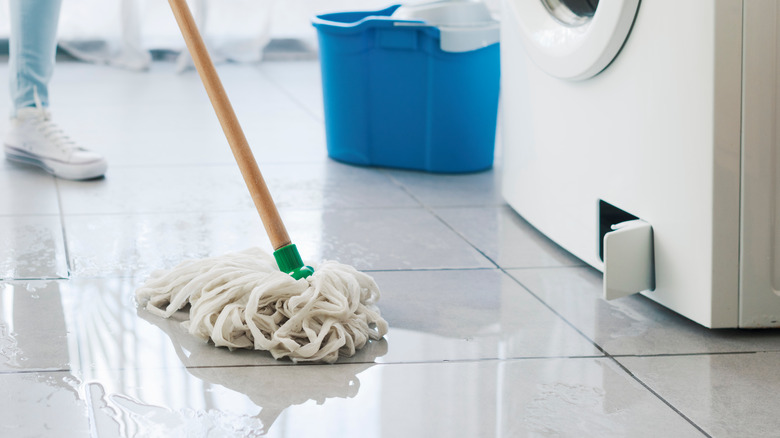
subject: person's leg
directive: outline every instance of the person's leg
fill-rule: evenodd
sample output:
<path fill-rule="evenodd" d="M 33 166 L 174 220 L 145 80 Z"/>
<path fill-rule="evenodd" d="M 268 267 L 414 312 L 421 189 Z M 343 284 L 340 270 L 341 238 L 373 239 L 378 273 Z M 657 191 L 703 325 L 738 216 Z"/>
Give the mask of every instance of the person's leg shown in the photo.
<path fill-rule="evenodd" d="M 56 50 L 56 37 L 61 5 L 61 0 L 10 0 L 11 31 L 9 52 L 10 56 L 9 64 L 11 95 L 13 102 L 13 114 L 18 109 L 36 105 L 35 96 L 36 91 L 43 106 L 49 105 L 48 85 L 53 72 Z"/>
<path fill-rule="evenodd" d="M 4 148 L 6 159 L 39 167 L 60 178 L 73 179 L 90 179 L 105 175 L 107 163 L 102 155 L 80 147 L 64 134 L 62 130 L 52 122 L 49 110 L 49 92 L 48 87 L 54 68 L 56 49 L 56 36 L 61 4 L 61 0 L 10 0 L 11 35 L 9 40 L 10 52 L 10 84 L 13 103 L 11 126 L 4 139 Z"/>

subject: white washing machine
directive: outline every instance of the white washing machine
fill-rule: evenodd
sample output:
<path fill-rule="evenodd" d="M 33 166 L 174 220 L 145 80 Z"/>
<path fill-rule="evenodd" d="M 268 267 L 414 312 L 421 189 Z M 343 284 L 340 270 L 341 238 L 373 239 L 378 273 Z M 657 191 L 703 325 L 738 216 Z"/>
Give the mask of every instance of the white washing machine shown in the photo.
<path fill-rule="evenodd" d="M 780 157 L 778 145 L 778 119 L 780 3 L 774 0 L 503 0 L 501 46 L 504 161 L 503 191 L 508 204 L 544 234 L 587 263 L 604 272 L 605 297 L 611 299 L 638 292 L 707 327 L 780 327 Z"/>

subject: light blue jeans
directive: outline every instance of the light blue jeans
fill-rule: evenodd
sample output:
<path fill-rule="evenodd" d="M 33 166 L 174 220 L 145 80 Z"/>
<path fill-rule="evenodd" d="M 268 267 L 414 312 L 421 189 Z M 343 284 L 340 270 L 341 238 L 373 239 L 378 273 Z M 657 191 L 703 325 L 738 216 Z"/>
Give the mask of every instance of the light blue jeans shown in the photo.
<path fill-rule="evenodd" d="M 9 41 L 9 69 L 11 97 L 13 105 L 13 114 L 19 108 L 35 106 L 35 92 L 43 105 L 48 107 L 49 101 L 48 85 L 54 68 L 56 49 L 56 38 L 61 4 L 61 0 L 10 0 L 10 13 L 11 33 Z"/>

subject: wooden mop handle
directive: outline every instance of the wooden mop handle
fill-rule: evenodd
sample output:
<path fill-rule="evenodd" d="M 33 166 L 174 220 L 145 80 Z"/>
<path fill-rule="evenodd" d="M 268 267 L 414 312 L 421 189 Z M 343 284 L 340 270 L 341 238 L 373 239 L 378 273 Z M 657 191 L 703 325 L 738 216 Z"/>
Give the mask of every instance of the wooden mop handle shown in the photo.
<path fill-rule="evenodd" d="M 288 245 L 291 241 L 244 134 L 196 25 L 186 0 L 168 0 L 185 41 L 226 137 L 269 238 L 275 250 Z"/>

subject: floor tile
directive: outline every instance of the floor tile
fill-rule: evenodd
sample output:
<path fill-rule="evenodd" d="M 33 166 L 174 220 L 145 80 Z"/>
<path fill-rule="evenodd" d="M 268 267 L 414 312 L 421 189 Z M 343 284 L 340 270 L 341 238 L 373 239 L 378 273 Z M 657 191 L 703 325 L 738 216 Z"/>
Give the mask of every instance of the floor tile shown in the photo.
<path fill-rule="evenodd" d="M 8 167 L 0 167 L 0 216 L 13 215 L 59 215 L 59 205 L 57 197 L 57 189 L 55 179 L 47 173 L 27 165 L 12 163 L 8 163 Z"/>
<path fill-rule="evenodd" d="M 255 209 L 248 190 L 236 165 L 214 166 L 127 168 L 113 169 L 107 178 L 91 182 L 60 181 L 63 214 L 84 214 L 246 211 Z M 349 166 L 333 162 L 305 164 L 278 164 L 266 166 L 263 175 L 278 208 L 289 207 L 299 209 L 396 207 L 415 207 L 420 205 L 384 175 L 372 169 Z"/>
<path fill-rule="evenodd" d="M 223 133 L 203 87 L 194 71 L 179 74 L 155 66 L 146 77 L 143 73 L 108 70 L 102 75 L 95 72 L 93 67 L 85 64 L 74 63 L 58 66 L 58 81 L 52 84 L 55 120 L 78 142 L 107 155 L 112 170 L 118 166 L 204 164 L 230 164 L 234 162 Z M 257 158 L 261 163 L 322 161 L 325 156 L 324 129 L 321 121 L 258 71 L 249 68 L 227 64 L 218 69 L 242 128 Z"/>
<path fill-rule="evenodd" d="M 140 72 L 107 66 L 76 62 L 57 62 L 56 71 L 52 78 L 49 94 L 54 110 L 64 105 L 69 106 L 82 105 L 86 107 L 126 103 L 130 105 L 144 103 L 150 106 L 167 102 L 209 103 L 205 93 L 192 93 L 202 86 L 197 75 L 177 75 L 175 63 L 153 63 L 149 70 Z"/>
<path fill-rule="evenodd" d="M 50 372 L 44 373 L 0 374 L 0 384 L 3 388 L 4 396 L 0 400 L 0 435 L 11 437 L 76 438 L 95 436 L 90 434 L 89 414 L 86 405 L 79 395 L 78 390 L 79 382 L 69 372 Z M 106 435 L 120 437 L 120 434 Z"/>
<path fill-rule="evenodd" d="M 256 212 L 125 215 L 74 215 L 64 217 L 73 274 L 78 277 L 144 275 L 155 269 L 168 268 L 187 258 L 201 258 L 257 246 L 269 252 L 271 248 Z M 338 261 L 363 270 L 490 268 L 495 266 L 429 213 L 421 209 L 396 208 L 392 209 L 280 210 L 289 233 L 304 259 L 317 263 L 325 259 Z"/>
<path fill-rule="evenodd" d="M 473 245 L 501 267 L 507 268 L 551 267 L 562 266 L 583 266 L 583 262 L 560 247 L 534 228 L 507 206 L 494 207 L 444 208 L 435 209 L 435 213 Z"/>
<path fill-rule="evenodd" d="M 60 182 L 63 215 L 139 213 L 237 211 L 253 209 L 252 202 L 238 169 L 233 166 L 198 166 L 196 167 L 184 167 L 122 168 L 112 169 L 110 177 L 99 180 L 86 182 L 74 181 L 64 181 Z"/>
<path fill-rule="evenodd" d="M 62 313 L 69 343 L 68 358 L 68 369 L 96 376 L 105 373 L 155 369 L 179 369 L 185 367 L 201 367 L 210 366 L 229 367 L 259 365 L 274 366 L 291 366 L 291 361 L 276 360 L 267 352 L 248 350 L 231 351 L 226 348 L 218 348 L 190 334 L 181 324 L 188 318 L 186 310 L 166 319 L 155 316 L 140 308 L 135 299 L 135 290 L 144 282 L 142 277 L 100 279 L 76 279 L 61 285 Z M 369 351 L 362 355 L 364 362 L 374 362 Z"/>
<path fill-rule="evenodd" d="M 267 77 L 310 113 L 318 120 L 324 120 L 323 109 L 323 101 L 321 73 L 319 62 L 299 62 L 293 63 L 295 68 L 290 68 L 290 63 L 274 62 L 260 63 L 259 70 Z"/>
<path fill-rule="evenodd" d="M 0 216 L 0 280 L 21 279 L 64 278 L 68 276 L 68 269 L 61 220 L 59 216 Z"/>
<path fill-rule="evenodd" d="M 226 139 L 210 106 L 195 107 L 179 104 L 167 104 L 148 108 L 144 105 L 104 105 L 92 108 L 65 108 L 64 115 L 54 114 L 58 124 L 75 140 L 85 146 L 105 154 L 112 168 L 124 166 L 166 166 L 228 164 L 235 163 Z M 326 152 L 322 122 L 311 120 L 303 111 L 296 109 L 292 112 L 275 114 L 271 117 L 262 110 L 250 108 L 238 114 L 247 141 L 262 169 L 266 163 L 289 162 L 316 162 L 324 160 Z M 171 114 L 181 114 L 178 118 Z"/>
<path fill-rule="evenodd" d="M 212 214 L 196 213 L 131 215 L 80 215 L 68 216 L 64 219 L 69 241 L 69 252 L 74 277 L 146 276 L 154 270 L 170 268 L 186 259 L 198 259 L 255 246 L 271 249 L 257 213 L 248 211 L 241 213 L 216 213 Z"/>
<path fill-rule="evenodd" d="M 160 105 L 148 104 L 125 105 L 115 103 L 89 107 L 80 106 L 70 107 L 63 105 L 53 110 L 53 118 L 71 138 L 83 146 L 104 154 L 109 164 L 108 177 L 112 177 L 117 168 L 129 166 L 167 166 L 233 164 L 233 160 L 228 145 L 215 117 L 208 106 L 200 107 L 181 103 Z M 178 118 L 171 114 L 182 114 Z"/>
<path fill-rule="evenodd" d="M 780 391 L 780 381 L 775 377 L 780 353 L 766 353 L 680 356 L 660 357 L 625 357 L 619 359 L 629 370 L 663 398 L 713 437 L 727 437 L 748 436 L 763 437 L 776 436 L 780 427 L 780 418 L 777 414 L 777 395 Z"/>
<path fill-rule="evenodd" d="M 464 174 L 435 174 L 415 171 L 393 170 L 386 170 L 390 175 L 422 203 L 427 206 L 438 207 L 493 206 L 506 204 L 500 192 L 500 169 L 492 169 L 483 172 Z"/>
<path fill-rule="evenodd" d="M 640 437 L 663 436 L 689 437 L 702 436 L 696 429 L 607 360 L 583 359 L 579 360 L 540 360 L 436 364 L 381 365 L 353 364 L 325 366 L 210 368 L 129 371 L 123 370 L 100 375 L 55 373 L 37 374 L 0 374 L 0 381 L 15 403 L 2 411 L 2 427 L 9 431 L 61 437 L 66 429 L 71 437 L 90 436 L 87 427 L 100 436 L 116 436 L 124 431 L 129 436 L 142 436 L 164 428 L 167 436 L 187 436 L 207 429 L 220 437 L 263 432 L 272 437 L 291 436 L 363 436 L 368 437 L 391 436 L 423 437 L 436 436 L 567 436 Z M 26 416 L 29 411 L 43 414 L 44 422 Z"/>
<path fill-rule="evenodd" d="M 116 104 L 125 104 L 131 106 L 143 104 L 151 108 L 155 105 L 162 105 L 174 102 L 209 106 L 209 100 L 200 78 L 194 68 L 179 73 L 174 62 L 154 62 L 147 71 L 132 71 L 114 67 L 77 62 L 61 62 L 56 65 L 56 72 L 53 76 L 50 91 L 54 107 L 83 105 L 88 106 Z M 224 63 L 217 66 L 217 71 L 221 79 L 231 101 L 254 100 L 257 106 L 273 107 L 275 105 L 282 109 L 294 106 L 274 84 L 251 66 Z M 257 98 L 265 95 L 265 99 Z"/>
<path fill-rule="evenodd" d="M 0 283 L 0 374 L 7 371 L 56 370 L 69 369 L 68 342 L 68 333 L 58 282 L 31 281 L 12 284 L 8 283 Z"/>
<path fill-rule="evenodd" d="M 244 128 L 250 146 L 262 170 L 265 170 L 268 164 L 281 163 L 302 163 L 321 162 L 327 160 L 327 154 L 324 128 L 320 122 L 311 120 L 299 114 L 284 116 L 276 116 L 269 122 L 268 118 L 254 118 L 242 123 L 249 126 Z"/>
<path fill-rule="evenodd" d="M 278 208 L 312 208 L 327 209 L 393 207 L 419 207 L 416 201 L 381 172 L 371 168 L 347 165 L 328 160 L 322 163 L 310 164 L 280 164 L 267 166 L 264 176 Z"/>
<path fill-rule="evenodd" d="M 387 337 L 387 353 L 376 360 L 383 362 L 409 362 L 474 359 L 602 355 L 593 345 L 530 295 L 512 279 L 498 270 L 485 270 L 469 271 L 455 270 L 451 271 L 377 272 L 372 274 L 383 293 L 378 305 L 391 328 Z"/>
<path fill-rule="evenodd" d="M 328 259 L 351 265 L 360 270 L 379 270 L 491 268 L 495 266 L 428 212 L 419 208 L 393 208 L 389 209 L 355 209 L 325 210 L 308 215 L 305 211 L 286 210 L 282 212 L 293 240 L 299 242 L 304 254 L 314 260 Z M 302 249 L 309 246 L 313 249 Z"/>
<path fill-rule="evenodd" d="M 780 330 L 767 330 L 707 329 L 663 307 L 643 296 L 631 296 L 611 301 L 602 299 L 602 274 L 590 268 L 559 268 L 561 269 L 509 270 L 510 274 L 572 324 L 612 355 L 639 355 L 755 351 L 780 351 Z"/>

